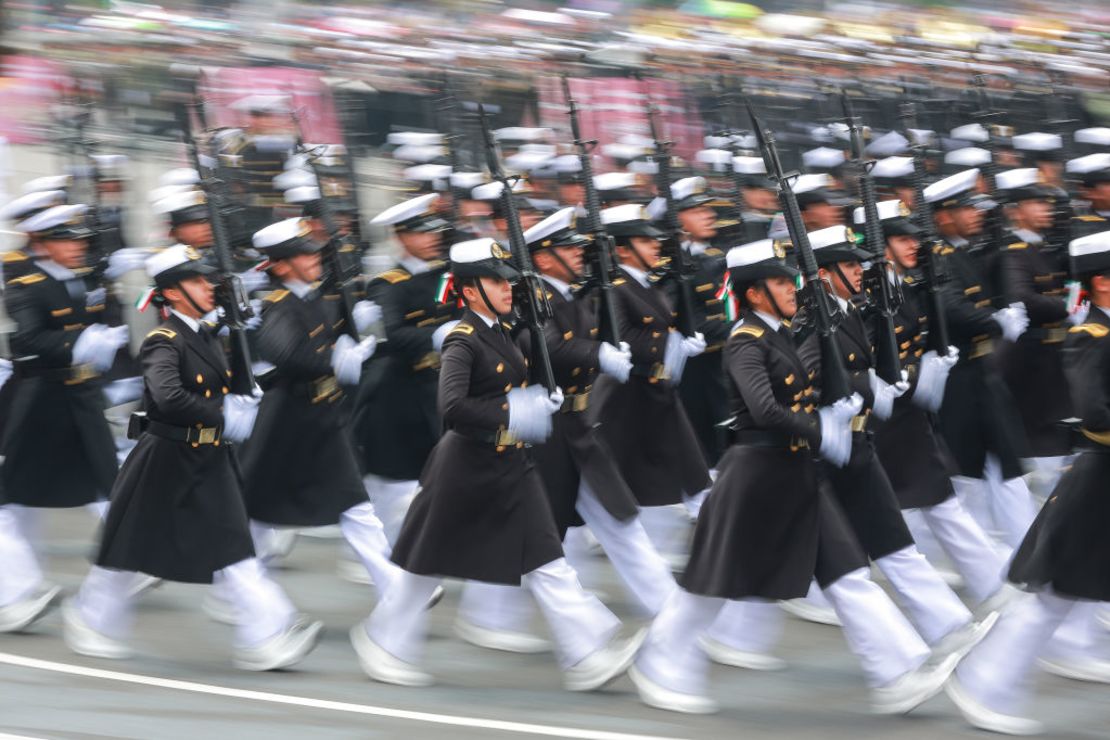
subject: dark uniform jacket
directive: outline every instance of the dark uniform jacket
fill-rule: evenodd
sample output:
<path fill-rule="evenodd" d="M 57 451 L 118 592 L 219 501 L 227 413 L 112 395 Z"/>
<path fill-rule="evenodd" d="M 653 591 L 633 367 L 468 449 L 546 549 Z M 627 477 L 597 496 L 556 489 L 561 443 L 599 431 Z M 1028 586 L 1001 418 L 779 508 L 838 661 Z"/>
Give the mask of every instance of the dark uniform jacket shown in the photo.
<path fill-rule="evenodd" d="M 1070 329 L 1064 348 L 1064 363 L 1077 414 L 1082 420 L 1081 454 L 1062 477 L 1016 552 L 1009 575 L 1011 581 L 1037 588 L 1050 587 L 1059 595 L 1096 601 L 1110 601 L 1110 539 L 1106 535 L 1106 523 L 1110 514 L 1110 499 L 1106 494 L 1110 478 L 1110 317 L 1100 308 L 1092 306 L 1087 323 Z"/>
<path fill-rule="evenodd" d="M 939 418 L 942 432 L 957 461 L 960 475 L 981 479 L 987 453 L 998 456 L 1004 479 L 1020 476 L 1023 471 L 1020 460 L 1026 446 L 1020 420 L 1012 397 L 997 371 L 994 354 L 1001 342 L 1001 328 L 993 318 L 998 292 L 983 261 L 993 260 L 996 255 L 977 257 L 967 249 L 947 246 L 940 251 L 946 262 L 949 280 L 944 285 L 945 306 L 951 341 L 960 351 L 959 361 L 949 374 Z"/>
<path fill-rule="evenodd" d="M 103 530 L 97 564 L 108 568 L 141 572 L 174 581 L 209 583 L 214 572 L 255 555 L 240 487 L 241 478 L 233 445 L 221 439 L 223 396 L 229 392 L 230 373 L 221 344 L 206 325 L 198 333 L 174 315 L 147 336 L 141 347 L 147 427 L 124 463 L 112 492 L 112 503 Z"/>
<path fill-rule="evenodd" d="M 102 322 L 106 307 L 102 292 L 89 294 L 80 279 L 63 282 L 34 267 L 21 276 L 7 281 L 4 297 L 7 313 L 17 327 L 9 339 L 16 372 L 5 386 L 11 400 L 3 419 L 2 450 L 5 459 L 2 469 L 3 501 L 37 507 L 76 507 L 107 497 L 117 473 L 116 449 L 104 413 L 101 379 L 91 366 L 73 366 L 72 349 L 80 333 L 91 324 Z"/>
<path fill-rule="evenodd" d="M 555 286 L 545 292 L 554 314 L 544 328 L 556 383 L 565 393 L 564 409 L 553 417 L 553 433 L 548 441 L 534 448 L 535 459 L 561 536 L 565 536 L 566 528 L 583 524 L 575 510 L 580 482 L 583 477 L 607 512 L 619 520 L 625 521 L 637 515 L 638 509 L 635 498 L 620 474 L 598 424 L 590 419 L 589 406 L 593 399 L 592 388 L 599 374 L 599 304 L 596 295 L 580 295 L 568 300 Z"/>
<path fill-rule="evenodd" d="M 436 261 L 427 272 L 413 274 L 400 265 L 376 277 L 368 286 L 368 297 L 381 306 L 387 339 L 371 359 L 364 373 L 356 404 L 355 437 L 363 472 L 396 480 L 416 480 L 442 430 L 435 403 L 441 358 L 432 346 L 432 337 L 436 329 L 461 314 L 453 299 L 446 304 L 437 300 L 437 290 L 447 271 L 447 263 Z"/>
<path fill-rule="evenodd" d="M 1000 371 L 1016 402 L 1029 444 L 1029 454 L 1034 457 L 1063 456 L 1071 452 L 1068 430 L 1059 422 L 1072 416 L 1072 404 L 1063 370 L 1061 351 L 1067 332 L 1067 271 L 1057 258 L 1045 253 L 1039 243 L 1022 241 L 1009 244 L 999 255 L 999 270 L 1005 303 L 1021 302 L 1025 307 L 1030 320 L 1029 329 L 1014 343 L 1006 343 L 1000 349 L 998 359 Z"/>
<path fill-rule="evenodd" d="M 393 561 L 409 572 L 518 585 L 522 575 L 563 556 L 560 540 L 541 481 L 524 444 L 508 436 L 509 413 L 508 392 L 528 383 L 528 365 L 520 348 L 509 338 L 507 325 L 487 326 L 483 318 L 468 309 L 444 343 L 439 385 L 439 408 L 447 431 L 435 447 L 420 478 L 420 485 L 393 550 Z"/>
<path fill-rule="evenodd" d="M 621 340 L 630 345 L 633 362 L 632 375 L 624 385 L 606 376 L 599 377 L 596 388 L 595 414 L 623 477 L 642 506 L 661 506 L 681 503 L 684 496 L 693 496 L 711 485 L 708 471 L 695 434 L 674 386 L 666 375 L 663 362 L 668 335 L 674 328 L 674 313 L 662 289 L 643 286 L 632 276 L 614 281 Z"/>
<path fill-rule="evenodd" d="M 244 494 L 250 518 L 264 523 L 291 526 L 320 526 L 338 523 L 343 512 L 367 500 L 350 435 L 348 410 L 342 402 L 343 392 L 334 376 L 331 361 L 340 319 L 336 301 L 328 301 L 314 290 L 303 299 L 284 288 L 272 291 L 263 302 L 262 322 L 255 335 L 260 359 L 274 365 L 251 437 L 243 447 Z"/>
<path fill-rule="evenodd" d="M 714 467 L 727 443 L 725 430 L 720 424 L 726 417 L 727 394 L 722 363 L 721 353 L 730 331 L 722 300 L 719 296 L 726 270 L 725 252 L 710 246 L 703 253 L 689 257 L 695 268 L 691 283 L 696 329 L 704 335 L 707 346 L 704 353 L 687 361 L 679 388 L 684 408 L 696 433 L 708 466 Z"/>

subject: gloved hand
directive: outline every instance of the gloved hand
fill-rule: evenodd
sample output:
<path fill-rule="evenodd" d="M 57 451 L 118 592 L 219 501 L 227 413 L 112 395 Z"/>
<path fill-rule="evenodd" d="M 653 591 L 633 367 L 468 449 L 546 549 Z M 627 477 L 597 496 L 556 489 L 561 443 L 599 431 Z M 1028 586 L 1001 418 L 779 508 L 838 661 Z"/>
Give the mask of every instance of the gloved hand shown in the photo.
<path fill-rule="evenodd" d="M 680 332 L 673 330 L 667 336 L 667 345 L 664 352 L 664 367 L 673 385 L 677 385 L 681 379 L 687 359 L 704 351 L 706 344 L 700 332 L 691 337 L 684 337 Z"/>
<path fill-rule="evenodd" d="M 555 390 L 546 395 L 545 399 L 546 399 L 544 406 L 553 414 L 560 410 L 565 400 L 564 394 L 561 388 L 556 387 Z"/>
<path fill-rule="evenodd" d="M 232 394 L 224 397 L 223 411 L 224 419 L 223 436 L 233 442 L 243 442 L 248 439 L 252 431 L 257 416 L 259 404 L 262 398 L 261 390 L 256 389 L 252 395 Z"/>
<path fill-rule="evenodd" d="M 632 366 L 631 352 L 627 343 L 621 341 L 619 349 L 608 342 L 602 342 L 599 349 L 599 364 L 602 372 L 611 376 L 623 383 L 628 380 Z"/>
<path fill-rule="evenodd" d="M 0 389 L 4 385 L 11 376 L 13 372 L 13 366 L 10 360 L 0 358 Z"/>
<path fill-rule="evenodd" d="M 686 354 L 687 358 L 698 356 L 706 350 L 707 344 L 701 332 L 696 332 L 693 336 L 683 338 L 683 347 Z"/>
<path fill-rule="evenodd" d="M 128 330 L 127 326 L 111 327 L 101 324 L 93 324 L 86 328 L 78 337 L 73 346 L 72 361 L 73 365 L 92 364 L 99 372 L 104 372 L 111 368 L 116 352 L 128 341 Z"/>
<path fill-rule="evenodd" d="M 255 291 L 264 289 L 269 286 L 269 277 L 264 271 L 252 269 L 249 269 L 237 275 L 242 285 L 245 292 L 249 294 Z"/>
<path fill-rule="evenodd" d="M 438 327 L 433 333 L 432 338 L 432 347 L 435 352 L 441 352 L 443 344 L 448 333 L 459 324 L 459 320 L 451 320 Z"/>
<path fill-rule="evenodd" d="M 841 399 L 830 406 L 822 407 L 818 411 L 820 417 L 822 438 L 820 452 L 821 458 L 839 468 L 847 464 L 851 453 L 851 432 L 850 421 L 852 417 L 858 414 L 862 407 L 862 399 L 857 393 L 849 397 Z"/>
<path fill-rule="evenodd" d="M 139 376 L 120 379 L 109 383 L 103 390 L 108 406 L 112 407 L 140 399 L 143 391 L 143 378 Z"/>
<path fill-rule="evenodd" d="M 248 331 L 253 331 L 258 329 L 262 323 L 262 301 L 259 299 L 253 299 L 249 301 L 251 309 L 253 315 L 244 322 L 244 328 Z"/>
<path fill-rule="evenodd" d="M 508 430 L 520 440 L 532 443 L 542 443 L 550 436 L 552 425 L 551 417 L 559 408 L 553 404 L 553 399 L 542 386 L 537 385 L 524 388 L 513 388 L 508 392 L 509 416 Z M 562 400 L 560 396 L 559 404 L 561 407 Z"/>
<path fill-rule="evenodd" d="M 1067 319 L 1072 326 L 1077 326 L 1086 322 L 1088 316 L 1090 311 L 1090 302 L 1084 301 L 1076 306 L 1075 310 L 1069 313 Z"/>
<path fill-rule="evenodd" d="M 382 316 L 382 310 L 380 306 L 374 302 L 369 300 L 363 300 L 357 302 L 353 307 L 352 311 L 357 331 L 361 334 L 365 333 L 372 326 L 381 320 Z"/>
<path fill-rule="evenodd" d="M 343 385 L 357 385 L 361 374 L 362 365 L 373 353 L 376 346 L 376 337 L 372 335 L 357 343 L 348 335 L 344 334 L 337 339 L 333 351 L 331 364 L 337 379 Z"/>
<path fill-rule="evenodd" d="M 937 412 L 941 405 L 948 376 L 951 369 L 958 361 L 959 353 L 957 348 L 949 346 L 947 356 L 939 356 L 932 349 L 923 355 L 919 368 L 918 382 L 911 400 L 918 407 L 933 413 Z"/>
<path fill-rule="evenodd" d="M 995 312 L 991 317 L 1001 326 L 1003 338 L 1007 341 L 1014 342 L 1028 329 L 1029 321 L 1025 306 L 1021 303 L 1012 303 L 1008 307 Z"/>
<path fill-rule="evenodd" d="M 108 265 L 104 273 L 105 277 L 114 280 L 129 272 L 137 270 L 144 270 L 146 261 L 149 256 L 149 249 L 131 247 L 117 250 L 109 256 Z"/>
<path fill-rule="evenodd" d="M 878 377 L 874 369 L 869 369 L 869 378 L 871 391 L 874 399 L 872 406 L 872 411 L 877 418 L 884 420 L 890 417 L 895 399 L 901 397 L 909 388 L 908 376 L 905 370 L 901 371 L 901 380 L 891 385 Z"/>
<path fill-rule="evenodd" d="M 86 308 L 90 308 L 96 306 L 100 306 L 106 302 L 107 292 L 104 287 L 98 287 L 94 289 L 87 291 L 85 296 Z"/>

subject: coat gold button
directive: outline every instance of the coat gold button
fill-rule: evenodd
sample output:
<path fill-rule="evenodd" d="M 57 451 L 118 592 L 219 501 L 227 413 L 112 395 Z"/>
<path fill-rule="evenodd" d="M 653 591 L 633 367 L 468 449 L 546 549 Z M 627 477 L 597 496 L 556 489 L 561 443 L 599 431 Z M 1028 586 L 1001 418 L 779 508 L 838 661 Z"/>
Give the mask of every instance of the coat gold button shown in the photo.
<path fill-rule="evenodd" d="M 503 362 L 499 362 L 496 367 L 496 372 L 499 373 L 503 373 L 504 371 L 504 364 Z"/>
<path fill-rule="evenodd" d="M 203 375 L 198 373 L 196 377 L 196 383 L 201 385 L 204 381 Z"/>

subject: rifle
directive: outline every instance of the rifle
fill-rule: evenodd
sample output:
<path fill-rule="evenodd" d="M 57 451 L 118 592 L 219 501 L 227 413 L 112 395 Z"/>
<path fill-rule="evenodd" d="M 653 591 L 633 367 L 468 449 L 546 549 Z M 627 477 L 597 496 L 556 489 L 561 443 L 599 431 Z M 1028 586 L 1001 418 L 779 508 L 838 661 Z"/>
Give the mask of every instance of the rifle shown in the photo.
<path fill-rule="evenodd" d="M 839 313 L 830 294 L 822 288 L 816 261 L 791 183 L 799 175 L 784 172 L 775 143 L 773 130 L 763 128 L 749 101 L 745 102 L 768 174 L 779 184 L 779 198 L 789 233 L 806 283 L 798 292 L 809 313 L 814 315 L 817 329 L 822 368 L 821 387 L 822 403 L 831 404 L 852 394 L 852 389 L 836 335 Z"/>
<path fill-rule="evenodd" d="M 354 316 L 354 306 L 357 300 L 354 294 L 354 283 L 360 274 L 356 263 L 352 264 L 350 257 L 358 254 L 358 247 L 349 233 L 343 233 L 325 185 L 325 179 L 319 163 L 320 149 L 309 149 L 305 144 L 299 117 L 295 109 L 291 105 L 290 114 L 295 134 L 295 151 L 304 154 L 316 180 L 320 195 L 320 217 L 329 238 L 321 253 L 325 275 L 322 285 L 322 292 L 336 292 L 340 298 L 339 305 L 340 315 L 344 323 L 344 331 L 356 342 L 361 340 Z"/>
<path fill-rule="evenodd" d="M 917 253 L 918 266 L 923 275 L 928 297 L 928 346 L 940 356 L 947 356 L 950 343 L 945 307 L 940 291 L 944 278 L 937 261 L 940 257 L 939 251 L 943 242 L 937 233 L 931 205 L 925 200 L 924 192 L 927 175 L 926 164 L 926 147 L 912 131 L 916 126 L 916 104 L 910 101 L 901 104 L 899 114 L 903 121 L 904 135 L 908 142 L 913 159 L 914 223 L 923 233 Z"/>
<path fill-rule="evenodd" d="M 100 217 L 101 201 L 99 168 L 94 155 L 95 142 L 87 135 L 87 127 L 92 115 L 92 105 L 77 97 L 76 92 L 71 104 L 77 109 L 71 119 L 72 133 L 67 137 L 68 149 L 73 157 L 75 178 L 87 182 L 87 189 L 79 198 L 89 206 L 84 222 L 94 234 L 90 239 L 86 259 L 90 278 L 98 283 L 102 282 L 102 276 L 108 265 L 109 242 L 118 244 L 118 238 L 110 239 L 109 232 L 119 230 L 106 227 Z"/>
<path fill-rule="evenodd" d="M 516 286 L 513 304 L 521 313 L 530 333 L 533 360 L 530 364 L 533 373 L 538 373 L 540 383 L 551 393 L 557 388 L 544 332 L 544 324 L 552 314 L 550 306 L 546 300 L 546 291 L 539 276 L 534 270 L 525 240 L 512 190 L 511 178 L 506 175 L 500 162 L 499 155 L 490 130 L 484 106 L 479 103 L 478 114 L 484 145 L 487 163 L 492 179 L 503 184 L 501 195 L 506 216 L 512 261 L 522 277 Z"/>
<path fill-rule="evenodd" d="M 992 110 L 986 85 L 987 79 L 985 75 L 974 75 L 973 82 L 979 107 L 974 117 L 982 122 L 988 133 L 986 147 L 990 155 L 988 163 L 981 168 L 981 172 L 987 184 L 989 198 L 998 203 L 996 178 L 999 168 L 997 160 L 999 137 L 1013 135 L 1013 128 L 990 122 L 997 118 L 999 114 Z M 989 238 L 988 251 L 997 251 L 1006 242 L 1004 216 L 1000 205 L 988 212 L 986 219 L 987 233 Z"/>
<path fill-rule="evenodd" d="M 862 130 L 848 93 L 841 91 L 842 104 L 850 142 L 850 164 L 856 169 L 858 186 L 864 214 L 864 246 L 870 256 L 870 265 L 864 275 L 864 288 L 869 296 L 876 297 L 879 320 L 875 339 L 876 375 L 887 383 L 893 385 L 901 380 L 901 365 L 893 318 L 903 299 L 898 283 L 890 279 L 893 268 L 886 256 L 886 247 L 878 212 L 877 199 L 871 173 L 875 161 L 866 161 Z"/>
<path fill-rule="evenodd" d="M 448 76 L 444 71 L 442 90 L 442 96 L 437 103 L 436 112 L 438 127 L 441 131 L 448 151 L 452 174 L 462 170 L 462 161 L 459 146 L 464 136 L 457 130 L 457 102 L 449 89 Z M 451 206 L 450 219 L 453 228 L 459 229 L 463 222 L 459 203 L 470 195 L 461 188 L 457 188 L 451 183 L 449 178 L 448 188 L 451 195 Z"/>
<path fill-rule="evenodd" d="M 177 109 L 178 119 L 189 160 L 200 176 L 199 186 L 205 194 L 208 213 L 213 235 L 213 249 L 216 256 L 220 279 L 217 289 L 217 299 L 223 310 L 222 322 L 229 328 L 231 357 L 230 362 L 231 374 L 229 385 L 233 393 L 245 395 L 252 394 L 256 385 L 246 333 L 245 320 L 253 315 L 246 293 L 233 268 L 230 235 L 224 219 L 226 195 L 224 191 L 225 184 L 215 173 L 215 163 L 219 160 L 215 137 L 210 137 L 208 155 L 213 168 L 204 167 L 192 120 L 193 110 L 204 125 L 203 102 L 198 99 L 195 90 L 191 102 L 182 102 Z"/>
<path fill-rule="evenodd" d="M 669 254 L 668 271 L 675 280 L 678 288 L 677 327 L 684 336 L 693 336 L 697 331 L 693 299 L 691 267 L 686 253 L 681 244 L 680 226 L 671 188 L 671 142 L 660 140 L 656 119 L 658 110 L 651 100 L 649 93 L 645 92 L 646 115 L 654 145 L 653 159 L 658 167 L 655 176 L 657 196 L 664 199 L 666 206 L 664 220 L 664 230 L 667 234 L 663 241 L 663 247 Z"/>
<path fill-rule="evenodd" d="M 614 240 L 603 228 L 600 213 L 600 200 L 594 181 L 591 154 L 597 142 L 582 140 L 576 101 L 571 96 L 568 78 L 563 74 L 562 85 L 570 120 L 573 142 L 578 154 L 585 192 L 586 230 L 591 239 L 591 244 L 586 253 L 587 260 L 592 267 L 593 278 L 600 290 L 601 313 L 599 331 L 600 337 L 617 347 L 621 343 L 612 283 L 614 267 L 612 257 L 615 247 Z"/>

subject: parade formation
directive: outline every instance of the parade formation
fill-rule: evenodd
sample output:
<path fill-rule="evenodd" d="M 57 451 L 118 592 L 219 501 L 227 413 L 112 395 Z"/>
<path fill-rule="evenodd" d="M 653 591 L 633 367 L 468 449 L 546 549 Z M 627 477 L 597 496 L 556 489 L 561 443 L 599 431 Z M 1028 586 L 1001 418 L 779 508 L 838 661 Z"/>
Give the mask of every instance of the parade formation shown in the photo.
<path fill-rule="evenodd" d="M 127 212 L 101 197 L 126 183 L 127 158 L 90 149 L 82 167 L 26 182 L 0 213 L 21 238 L 2 258 L 2 303 L 13 328 L 0 348 L 0 634 L 14 645 L 20 632 L 52 632 L 79 656 L 124 661 L 145 594 L 165 582 L 209 584 L 203 612 L 235 628 L 230 661 L 247 672 L 308 665 L 324 630 L 349 631 L 350 649 L 370 680 L 415 688 L 436 682 L 421 660 L 444 579 L 463 580 L 455 636 L 489 650 L 553 654 L 567 691 L 599 691 L 626 674 L 644 705 L 678 714 L 717 712 L 710 663 L 761 672 L 783 667 L 775 652 L 785 614 L 841 628 L 869 692 L 858 701 L 875 714 L 903 715 L 944 694 L 972 727 L 1017 736 L 1045 731 L 1030 711 L 1030 677 L 1036 669 L 1095 684 L 1110 684 L 1110 666 L 1088 644 L 1110 628 L 1110 555 L 1105 531 L 1110 473 L 1110 128 L 1052 115 L 1081 109 L 1079 88 L 1042 88 L 1040 111 L 999 75 L 968 75 L 942 117 L 933 90 L 905 81 L 876 91 L 859 79 L 802 102 L 793 81 L 720 61 L 678 87 L 703 102 L 697 151 L 682 157 L 650 92 L 635 102 L 645 132 L 600 143 L 584 80 L 647 81 L 676 67 L 611 56 L 568 65 L 549 80 L 570 135 L 510 115 L 470 80 L 458 89 L 441 69 L 435 128 L 393 130 L 375 155 L 391 171 L 391 203 L 368 212 L 356 153 L 343 140 L 305 141 L 296 97 L 263 88 L 229 103 L 246 125 L 217 128 L 201 72 L 176 70 L 177 161 L 142 198 L 167 236 L 155 245 L 125 239 Z M 334 526 L 343 540 L 339 566 L 374 597 L 360 622 L 325 625 L 288 597 L 275 568 L 303 529 Z M 80 588 L 67 594 L 38 561 L 35 521 L 47 510 L 85 508 L 97 544 Z M 599 550 L 609 560 L 637 615 L 624 623 L 579 577 Z M 533 602 L 549 629 L 550 641 L 531 628 Z"/>

